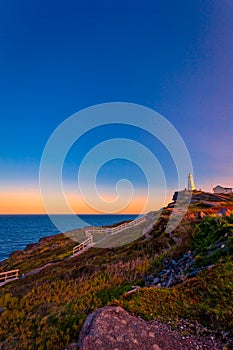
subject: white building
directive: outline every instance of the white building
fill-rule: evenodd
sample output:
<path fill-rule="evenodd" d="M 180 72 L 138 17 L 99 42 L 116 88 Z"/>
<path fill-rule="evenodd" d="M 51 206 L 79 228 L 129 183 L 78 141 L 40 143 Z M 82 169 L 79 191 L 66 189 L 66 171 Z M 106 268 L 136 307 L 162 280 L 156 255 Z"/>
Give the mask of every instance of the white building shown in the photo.
<path fill-rule="evenodd" d="M 194 191 L 196 189 L 195 186 L 192 174 L 190 172 L 188 175 L 188 191 Z"/>
<path fill-rule="evenodd" d="M 216 194 L 232 194 L 233 192 L 233 188 L 221 187 L 223 186 L 218 185 L 217 186 L 213 188 L 213 192 Z"/>

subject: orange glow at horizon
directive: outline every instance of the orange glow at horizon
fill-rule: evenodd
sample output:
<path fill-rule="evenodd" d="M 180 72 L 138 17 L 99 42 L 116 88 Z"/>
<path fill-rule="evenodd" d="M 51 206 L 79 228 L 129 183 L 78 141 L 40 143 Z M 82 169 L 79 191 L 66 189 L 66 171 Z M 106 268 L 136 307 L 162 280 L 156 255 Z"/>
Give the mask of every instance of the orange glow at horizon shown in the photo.
<path fill-rule="evenodd" d="M 46 214 L 41 198 L 40 193 L 36 192 L 26 192 L 10 191 L 8 192 L 0 193 L 0 214 Z"/>
<path fill-rule="evenodd" d="M 0 214 L 47 214 L 39 191 L 33 191 L 11 190 L 9 191 L 5 191 L 0 193 Z M 100 214 L 103 213 L 90 207 L 89 207 L 81 197 L 82 196 L 72 194 L 68 194 L 66 197 L 69 204 L 73 211 L 78 214 Z M 133 198 L 133 199 L 126 208 L 119 212 L 113 213 L 114 214 L 135 214 L 142 213 L 144 206 L 146 202 L 146 197 L 142 195 Z M 56 208 L 52 214 L 61 214 L 65 213 L 59 209 L 59 203 L 56 203 L 56 196 L 54 196 L 54 208 Z M 98 202 L 95 207 L 98 209 Z M 151 208 L 151 210 L 156 210 L 156 208 Z"/>
<path fill-rule="evenodd" d="M 98 203 L 99 202 L 95 203 L 96 210 L 88 205 L 82 198 L 77 195 L 76 195 L 71 194 L 66 196 L 67 199 L 70 206 L 75 213 L 86 214 L 84 213 L 91 214 L 99 214 L 103 213 L 98 210 Z M 142 213 L 146 202 L 146 197 L 144 196 L 138 196 L 133 198 L 131 202 L 124 208 L 120 211 L 114 212 L 114 204 L 109 203 L 109 210 L 113 210 L 113 214 L 135 214 Z M 110 201 L 114 200 L 114 197 L 106 196 L 105 195 L 104 199 L 110 202 Z"/>

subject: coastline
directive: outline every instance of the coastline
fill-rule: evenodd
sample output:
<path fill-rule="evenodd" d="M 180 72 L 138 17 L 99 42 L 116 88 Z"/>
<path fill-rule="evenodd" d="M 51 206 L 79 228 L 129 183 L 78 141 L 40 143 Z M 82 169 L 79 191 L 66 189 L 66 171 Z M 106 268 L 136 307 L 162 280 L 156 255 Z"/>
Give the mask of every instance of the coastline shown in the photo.
<path fill-rule="evenodd" d="M 99 315 L 103 307 L 110 305 L 119 306 L 142 319 L 151 321 L 159 319 L 163 321 L 162 329 L 165 337 L 167 330 L 166 325 L 180 329 L 181 336 L 186 336 L 187 342 L 192 338 L 199 345 L 210 344 L 211 338 L 218 349 L 231 349 L 233 344 L 233 324 L 231 318 L 233 303 L 231 298 L 225 298 L 226 292 L 228 296 L 232 294 L 232 271 L 233 267 L 232 254 L 232 227 L 233 197 L 223 203 L 222 198 L 214 200 L 210 193 L 194 193 L 189 209 L 182 222 L 173 232 L 167 233 L 165 229 L 175 203 L 170 203 L 162 212 L 159 220 L 155 222 L 149 233 L 124 246 L 109 248 L 91 247 L 80 254 L 72 257 L 72 247 L 76 244 L 63 234 L 43 238 L 36 244 L 30 244 L 24 252 L 15 252 L 4 266 L 5 270 L 18 268 L 25 277 L 8 283 L 0 288 L 0 307 L 3 311 L 1 315 L 1 328 L 5 338 L 2 346 L 19 350 L 29 348 L 36 341 L 38 345 L 46 341 L 54 349 L 63 350 L 75 341 L 78 345 L 78 337 L 85 319 L 96 310 Z M 28 331 L 19 336 L 14 320 L 17 313 L 18 317 L 18 324 Z M 134 316 L 134 320 L 136 325 L 139 319 Z M 117 323 L 112 323 L 112 331 Z M 33 333 L 36 325 L 37 332 Z M 12 341 L 12 334 L 16 335 Z M 65 339 L 64 332 L 68 335 Z"/>
<path fill-rule="evenodd" d="M 47 214 L 26 214 L 28 215 L 20 214 L 6 214 L 0 215 L 0 239 L 2 252 L 0 255 L 0 262 L 7 259 L 15 251 L 24 250 L 28 244 L 34 243 L 38 242 L 41 238 L 53 235 L 60 234 L 59 230 L 52 224 Z M 115 215 L 107 214 L 81 214 L 80 217 L 90 222 L 90 224 L 95 223 L 95 226 L 101 226 L 101 222 L 110 224 L 128 219 L 132 219 L 139 214 L 113 214 Z M 71 227 L 68 221 L 67 229 L 65 229 L 66 224 L 64 223 L 64 233 L 73 229 L 77 229 L 77 227 Z M 65 219 L 71 216 L 69 215 L 58 215 Z M 7 222 L 3 222 L 4 218 L 8 218 Z M 9 248 L 9 241 L 13 248 Z"/>

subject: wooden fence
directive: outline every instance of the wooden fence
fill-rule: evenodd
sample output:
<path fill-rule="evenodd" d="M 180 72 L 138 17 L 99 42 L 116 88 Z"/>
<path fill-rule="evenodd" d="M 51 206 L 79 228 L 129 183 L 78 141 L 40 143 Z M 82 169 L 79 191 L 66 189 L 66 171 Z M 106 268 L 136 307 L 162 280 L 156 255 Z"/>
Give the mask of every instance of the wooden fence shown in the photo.
<path fill-rule="evenodd" d="M 17 279 L 19 278 L 19 269 L 15 269 L 17 270 L 12 270 L 0 273 L 0 283 L 3 283 L 10 280 Z"/>
<path fill-rule="evenodd" d="M 93 234 L 96 233 L 109 233 L 110 235 L 115 234 L 124 230 L 138 225 L 143 222 L 146 222 L 146 218 L 147 217 L 143 216 L 139 218 L 128 223 L 126 223 L 113 227 L 108 228 L 100 227 L 90 227 L 85 228 L 85 232 L 87 239 L 82 242 L 73 248 L 73 255 L 74 255 L 89 245 L 93 243 Z M 8 281 L 16 279 L 20 278 L 19 277 L 19 269 L 14 269 L 16 270 L 12 270 L 0 273 L 0 284 L 2 285 Z"/>
<path fill-rule="evenodd" d="M 114 234 L 120 232 L 124 230 L 138 225 L 141 223 L 146 221 L 146 219 L 143 215 L 143 217 L 141 217 L 128 223 L 126 223 L 113 227 L 106 228 L 102 227 L 94 227 L 88 228 L 86 229 L 86 233 L 92 234 L 97 233 L 105 233 Z"/>
<path fill-rule="evenodd" d="M 92 243 L 93 243 L 93 237 L 90 237 L 88 238 L 84 241 L 78 245 L 73 248 L 73 255 L 82 250 L 87 246 Z"/>
<path fill-rule="evenodd" d="M 93 234 L 104 233 L 109 233 L 110 235 L 115 234 L 129 228 L 134 227 L 146 221 L 146 220 L 145 216 L 143 216 L 139 218 L 130 222 L 126 223 L 113 227 L 106 228 L 102 227 L 93 227 L 87 228 L 85 229 L 85 233 L 87 237 L 87 239 L 78 245 L 73 248 L 73 255 L 82 250 L 87 246 L 92 243 L 93 243 Z"/>

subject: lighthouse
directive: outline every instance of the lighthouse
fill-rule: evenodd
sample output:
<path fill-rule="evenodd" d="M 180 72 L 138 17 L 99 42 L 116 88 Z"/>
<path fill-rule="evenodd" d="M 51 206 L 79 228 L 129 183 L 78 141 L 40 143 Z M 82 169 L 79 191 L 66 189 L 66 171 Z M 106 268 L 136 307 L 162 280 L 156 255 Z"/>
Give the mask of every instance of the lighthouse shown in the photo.
<path fill-rule="evenodd" d="M 190 172 L 188 175 L 188 191 L 194 191 L 196 189 L 195 186 L 192 174 Z"/>

